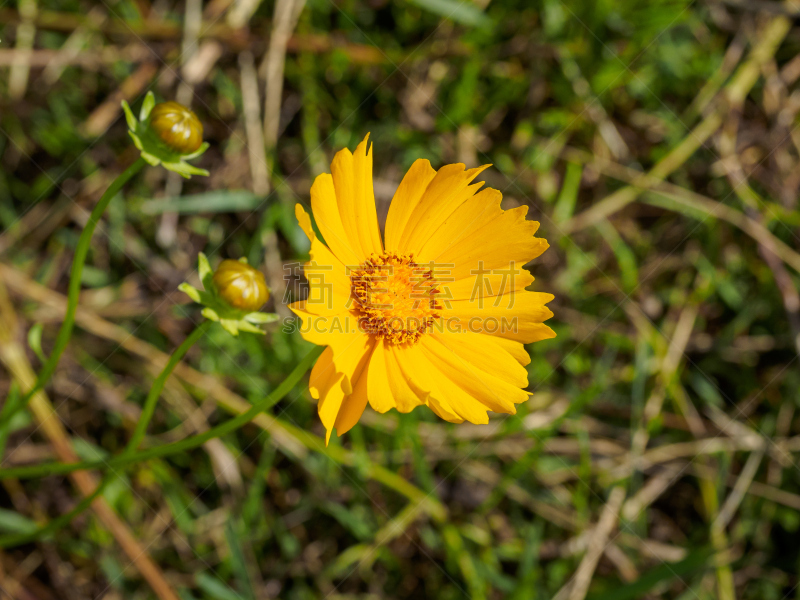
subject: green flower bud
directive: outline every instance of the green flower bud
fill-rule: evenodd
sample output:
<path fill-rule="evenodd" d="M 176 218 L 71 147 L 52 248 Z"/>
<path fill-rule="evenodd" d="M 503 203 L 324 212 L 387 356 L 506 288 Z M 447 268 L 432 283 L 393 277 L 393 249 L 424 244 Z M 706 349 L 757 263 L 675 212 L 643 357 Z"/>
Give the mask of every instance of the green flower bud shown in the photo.
<path fill-rule="evenodd" d="M 235 336 L 241 331 L 263 334 L 265 332 L 257 326 L 277 321 L 279 317 L 274 313 L 264 313 L 257 310 L 269 299 L 269 291 L 262 273 L 247 264 L 246 259 L 234 260 L 223 260 L 216 272 L 212 272 L 206 256 L 202 252 L 198 256 L 198 269 L 204 290 L 199 290 L 184 282 L 178 288 L 203 307 L 202 315 L 206 318 L 220 323 L 225 330 Z"/>
<path fill-rule="evenodd" d="M 202 144 L 203 128 L 201 123 L 193 111 L 177 102 L 170 101 L 156 104 L 149 116 L 149 125 L 162 141 L 173 150 L 182 154 L 189 154 L 198 150 Z"/>
<path fill-rule="evenodd" d="M 257 311 L 269 299 L 269 293 L 264 276 L 260 271 L 245 263 L 235 260 L 226 259 L 222 262 L 215 272 L 212 279 L 219 295 L 232 306 L 247 311 Z"/>
<path fill-rule="evenodd" d="M 207 142 L 202 141 L 203 128 L 197 116 L 189 109 L 176 102 L 155 103 L 155 98 L 152 92 L 147 93 L 137 120 L 126 101 L 121 101 L 129 129 L 129 133 L 144 160 L 154 166 L 160 165 L 187 178 L 193 175 L 209 175 L 208 171 L 193 166 L 186 162 L 203 154 L 209 146 Z"/>

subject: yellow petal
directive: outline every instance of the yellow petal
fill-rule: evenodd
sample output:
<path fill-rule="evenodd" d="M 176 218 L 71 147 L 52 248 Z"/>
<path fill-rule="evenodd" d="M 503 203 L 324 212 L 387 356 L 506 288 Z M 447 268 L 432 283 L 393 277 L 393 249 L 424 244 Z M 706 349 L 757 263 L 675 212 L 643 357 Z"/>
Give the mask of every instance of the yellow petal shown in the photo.
<path fill-rule="evenodd" d="M 300 320 L 299 331 L 304 339 L 318 345 L 329 345 L 337 347 L 341 347 L 356 343 L 356 338 L 365 338 L 369 337 L 358 329 L 358 317 L 349 311 L 339 312 L 327 311 L 316 314 L 306 310 L 306 302 L 297 302 L 289 305 L 290 310 L 294 312 Z"/>
<path fill-rule="evenodd" d="M 321 396 L 318 405 L 318 413 L 321 421 L 326 430 L 326 446 L 329 442 L 332 431 L 335 425 L 336 418 L 345 396 L 342 386 L 342 381 L 345 376 L 341 373 L 337 373 L 329 386 L 321 391 Z"/>
<path fill-rule="evenodd" d="M 340 213 L 332 176 L 328 174 L 321 174 L 315 180 L 311 188 L 311 208 L 318 227 L 327 244 L 338 259 L 346 266 L 358 265 L 362 262 L 361 257 L 360 246 L 354 243 L 345 231 Z M 306 227 L 301 223 L 309 238 L 313 232 L 309 222 Z"/>
<path fill-rule="evenodd" d="M 389 382 L 389 377 L 386 364 L 387 360 L 387 353 L 386 342 L 383 338 L 375 342 L 375 347 L 368 367 L 367 380 L 367 386 L 369 404 L 376 411 L 380 413 L 385 413 L 396 405 Z"/>
<path fill-rule="evenodd" d="M 523 206 L 503 212 L 471 234 L 450 245 L 440 245 L 428 252 L 432 253 L 423 257 L 425 261 L 432 260 L 437 263 L 455 265 L 450 276 L 456 281 L 471 277 L 478 270 L 506 269 L 512 260 L 518 269 L 545 251 L 549 246 L 545 239 L 533 237 L 540 223 L 524 219 L 529 208 Z"/>
<path fill-rule="evenodd" d="M 355 342 L 347 346 L 333 347 L 333 362 L 336 372 L 335 376 L 329 378 L 325 385 L 319 388 L 318 414 L 326 430 L 326 445 L 329 440 L 332 430 L 335 426 L 343 409 L 347 404 L 347 398 L 352 394 L 364 372 L 365 367 L 368 363 L 372 348 L 371 344 L 366 336 L 361 336 L 360 340 L 365 343 Z"/>
<path fill-rule="evenodd" d="M 336 281 L 336 277 L 331 277 L 331 271 L 325 268 L 325 266 L 310 262 L 304 265 L 304 273 L 309 281 L 308 297 L 304 302 L 304 309 L 310 313 L 320 315 L 346 313 L 352 305 L 349 281 L 345 284 Z"/>
<path fill-rule="evenodd" d="M 368 384 L 367 367 L 376 344 L 373 342 L 370 349 L 365 355 L 358 367 L 356 372 L 353 377 L 353 388 L 352 392 L 344 398 L 335 421 L 335 425 L 338 436 L 342 436 L 354 426 L 360 418 L 367 404 L 368 396 Z"/>
<path fill-rule="evenodd" d="M 431 166 L 429 161 L 425 159 L 418 159 L 412 165 L 403 178 L 392 199 L 386 219 L 385 236 L 385 246 L 387 250 L 398 250 L 401 236 L 410 216 L 421 199 L 426 189 L 437 173 Z"/>
<path fill-rule="evenodd" d="M 360 264 L 373 253 L 381 254 L 383 250 L 378 223 L 373 189 L 372 172 L 372 158 L 367 136 L 358 146 L 352 155 L 348 149 L 343 149 L 335 155 L 331 167 L 334 188 L 342 224 L 346 238 L 357 254 L 358 261 L 346 266 L 356 266 Z"/>
<path fill-rule="evenodd" d="M 368 397 L 370 406 L 378 412 L 384 413 L 393 408 L 397 408 L 400 412 L 407 413 L 424 403 L 409 385 L 406 375 L 402 373 L 396 355 L 399 347 L 384 340 L 380 340 L 376 344 L 369 367 L 368 378 Z"/>
<path fill-rule="evenodd" d="M 527 366 L 531 361 L 530 356 L 522 343 L 511 339 L 493 336 L 485 336 L 481 334 L 480 337 L 481 340 L 489 339 L 493 342 L 506 350 L 510 354 L 523 366 Z"/>
<path fill-rule="evenodd" d="M 442 372 L 441 368 L 447 366 L 438 360 L 432 360 L 430 353 L 426 353 L 424 343 L 420 343 L 413 346 L 404 348 L 398 355 L 401 360 L 401 368 L 409 376 L 409 383 L 424 390 L 427 395 L 427 403 L 435 413 L 442 418 L 451 422 L 459 422 L 466 420 L 472 423 L 484 424 L 489 422 L 485 406 L 465 392 Z M 424 335 L 423 342 L 428 337 Z"/>
<path fill-rule="evenodd" d="M 398 411 L 402 413 L 407 413 L 412 411 L 415 407 L 426 404 L 427 394 L 420 395 L 412 389 L 409 383 L 409 379 L 403 372 L 400 365 L 398 354 L 403 351 L 402 348 L 395 345 L 389 344 L 387 348 L 386 357 L 386 367 L 388 378 L 388 383 Z"/>
<path fill-rule="evenodd" d="M 478 231 L 488 223 L 502 214 L 501 203 L 502 195 L 499 191 L 492 188 L 487 188 L 481 190 L 468 199 L 451 214 L 442 221 L 435 232 L 420 249 L 417 257 L 425 261 L 437 261 L 444 252 L 466 238 Z"/>
<path fill-rule="evenodd" d="M 333 361 L 333 353 L 332 348 L 327 347 L 320 356 L 311 371 L 309 379 L 309 390 L 313 399 L 320 399 L 320 390 L 327 390 L 331 385 L 330 380 L 336 376 L 336 370 Z"/>
<path fill-rule="evenodd" d="M 316 238 L 316 234 L 313 229 L 310 217 L 307 213 L 302 205 L 296 202 L 295 209 L 295 215 L 301 228 L 312 243 Z"/>
<path fill-rule="evenodd" d="M 295 213 L 299 223 L 311 242 L 310 261 L 304 265 L 304 273 L 309 285 L 309 293 L 305 303 L 305 309 L 312 313 L 321 314 L 332 311 L 341 312 L 349 305 L 351 281 L 342 262 L 316 236 L 311 226 L 310 218 L 301 205 L 297 204 L 295 208 Z"/>
<path fill-rule="evenodd" d="M 538 222 L 526 220 L 527 206 L 505 211 L 500 206 L 502 196 L 499 191 L 489 188 L 481 191 L 468 199 L 444 220 L 418 253 L 417 260 L 423 264 L 433 263 L 436 277 L 439 281 L 440 299 L 473 299 L 477 296 L 490 297 L 524 289 L 535 280 L 523 266 L 541 253 L 549 246 L 545 240 L 533 237 L 539 226 Z"/>
<path fill-rule="evenodd" d="M 396 359 L 401 372 L 410 387 L 418 397 L 424 399 L 425 403 L 442 419 L 455 423 L 460 423 L 464 420 L 447 402 L 433 381 L 432 373 L 434 369 L 427 360 L 420 346 L 417 344 L 397 346 L 393 347 L 393 355 Z"/>
<path fill-rule="evenodd" d="M 352 315 L 349 309 L 336 306 L 328 307 L 327 303 L 313 303 L 309 306 L 305 300 L 293 302 L 287 307 L 300 317 L 305 318 L 309 316 L 319 317 L 348 316 Z"/>
<path fill-rule="evenodd" d="M 402 234 L 398 246 L 400 252 L 417 254 L 444 220 L 448 217 L 461 205 L 476 193 L 483 183 L 469 185 L 472 180 L 489 165 L 464 171 L 464 164 L 455 164 L 442 167 L 427 187 L 422 197 L 409 217 Z"/>
<path fill-rule="evenodd" d="M 437 287 L 440 301 L 451 300 L 478 300 L 507 294 L 516 291 L 523 290 L 534 282 L 534 277 L 519 263 L 511 263 L 501 268 L 488 269 L 479 264 L 469 277 L 457 280 L 448 275 L 448 270 L 455 269 L 438 263 L 434 270 L 434 275 L 440 283 Z"/>
<path fill-rule="evenodd" d="M 551 294 L 541 293 L 522 290 L 493 298 L 487 298 L 480 301 L 458 300 L 443 303 L 442 316 L 445 330 L 450 331 L 458 329 L 463 332 L 481 333 L 510 339 L 525 343 L 529 343 L 555 337 L 555 333 L 542 323 L 554 315 L 544 304 L 554 299 Z"/>
<path fill-rule="evenodd" d="M 503 347 L 504 339 L 472 333 L 453 333 L 436 331 L 431 334 L 432 338 L 436 340 L 473 368 L 489 373 L 519 388 L 528 387 L 528 372 L 519 362 L 516 357 Z M 511 342 L 518 345 L 523 346 L 515 342 Z"/>
<path fill-rule="evenodd" d="M 443 363 L 432 364 L 428 374 L 431 385 L 435 388 L 429 399 L 429 404 L 434 411 L 441 416 L 439 412 L 444 406 L 448 412 L 452 410 L 461 418 L 471 423 L 478 424 L 488 424 L 487 407 L 467 393 L 446 375 L 442 371 Z"/>
<path fill-rule="evenodd" d="M 515 414 L 516 410 L 515 404 L 525 401 L 529 394 L 513 384 L 478 367 L 455 352 L 452 346 L 446 346 L 441 339 L 433 336 L 426 336 L 422 341 L 423 348 L 431 360 L 443 374 L 469 396 L 494 412 Z"/>
<path fill-rule="evenodd" d="M 523 266 L 546 249 L 548 243 L 532 236 L 539 226 L 537 222 L 525 220 L 527 206 L 504 212 L 500 207 L 502 196 L 499 191 L 489 188 L 480 191 L 455 210 L 440 226 L 417 255 L 418 262 L 424 264 L 433 263 L 442 299 L 472 299 L 478 295 L 495 296 L 526 288 L 534 281 L 533 277 Z"/>
<path fill-rule="evenodd" d="M 465 419 L 454 412 L 454 410 L 447 403 L 440 399 L 438 393 L 436 396 L 432 395 L 428 398 L 428 406 L 439 418 L 452 423 L 463 423 Z"/>

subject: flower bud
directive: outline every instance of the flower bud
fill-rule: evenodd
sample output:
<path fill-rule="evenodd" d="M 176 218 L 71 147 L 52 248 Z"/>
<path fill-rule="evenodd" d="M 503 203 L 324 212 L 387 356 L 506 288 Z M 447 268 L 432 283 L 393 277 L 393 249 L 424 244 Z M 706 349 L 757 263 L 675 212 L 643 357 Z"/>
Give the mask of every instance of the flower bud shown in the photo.
<path fill-rule="evenodd" d="M 208 148 L 210 144 L 202 141 L 203 130 L 200 122 L 193 112 L 179 103 L 173 102 L 156 103 L 154 94 L 151 90 L 145 97 L 137 119 L 127 102 L 123 99 L 121 103 L 128 124 L 129 134 L 144 160 L 153 167 L 159 165 L 186 178 L 196 175 L 209 176 L 208 171 L 194 166 L 186 162 L 201 156 Z"/>
<path fill-rule="evenodd" d="M 220 264 L 213 276 L 213 283 L 219 295 L 231 306 L 248 311 L 256 311 L 269 299 L 269 293 L 264 276 L 261 272 L 246 263 L 235 260 L 227 259 Z"/>
<path fill-rule="evenodd" d="M 202 144 L 203 138 L 203 127 L 195 113 L 186 107 L 174 101 L 169 101 L 155 105 L 149 115 L 149 125 L 152 131 L 172 150 L 181 154 L 190 154 L 198 150 Z"/>

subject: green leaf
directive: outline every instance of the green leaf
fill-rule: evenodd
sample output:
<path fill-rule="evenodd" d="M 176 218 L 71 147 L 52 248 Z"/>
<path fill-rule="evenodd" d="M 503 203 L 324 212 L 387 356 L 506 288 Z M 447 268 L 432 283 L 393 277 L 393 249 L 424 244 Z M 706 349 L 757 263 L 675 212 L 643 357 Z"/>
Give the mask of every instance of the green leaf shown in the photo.
<path fill-rule="evenodd" d="M 199 148 L 194 152 L 190 154 L 184 155 L 182 158 L 185 160 L 190 160 L 194 158 L 198 157 L 204 153 L 210 146 L 209 142 L 203 142 Z"/>
<path fill-rule="evenodd" d="M 220 320 L 218 314 L 213 309 L 206 307 L 201 312 L 202 316 L 210 320 L 215 322 Z"/>
<path fill-rule="evenodd" d="M 46 362 L 46 358 L 43 353 L 41 344 L 42 340 L 43 325 L 40 323 L 35 323 L 30 329 L 28 333 L 28 345 L 42 362 Z"/>
<path fill-rule="evenodd" d="M 170 162 L 162 161 L 162 166 L 168 170 L 177 173 L 186 179 L 190 179 L 192 175 L 210 176 L 207 170 L 196 167 L 182 161 Z"/>
<path fill-rule="evenodd" d="M 639 283 L 638 271 L 635 254 L 625 242 L 611 223 L 606 219 L 596 225 L 596 227 L 611 248 L 618 262 L 624 291 L 631 294 L 638 287 Z"/>
<path fill-rule="evenodd" d="M 251 312 L 247 314 L 244 318 L 244 320 L 254 324 L 258 324 L 271 323 L 279 320 L 279 315 L 274 313 Z"/>
<path fill-rule="evenodd" d="M 712 567 L 711 557 L 714 552 L 709 548 L 703 548 L 691 553 L 683 560 L 677 563 L 664 564 L 647 572 L 634 582 L 608 591 L 587 596 L 587 600 L 634 600 L 645 597 L 649 591 L 659 583 L 677 578 L 684 578 L 696 572 Z"/>
<path fill-rule="evenodd" d="M 476 6 L 469 0 L 410 0 L 412 4 L 429 11 L 438 14 L 443 17 L 465 25 L 473 26 L 488 27 L 492 25 L 493 21 L 489 18 Z"/>
<path fill-rule="evenodd" d="M 142 158 L 146 161 L 152 166 L 157 166 L 161 164 L 161 160 L 156 156 L 150 153 L 143 150 L 142 149 L 140 140 L 137 144 L 137 148 L 141 149 L 141 154 Z M 135 139 L 138 141 L 138 138 Z"/>
<path fill-rule="evenodd" d="M 249 332 L 264 335 L 266 335 L 265 331 L 260 329 L 254 325 L 244 320 L 236 320 L 236 326 L 237 330 Z"/>
<path fill-rule="evenodd" d="M 576 204 L 583 172 L 583 166 L 575 163 L 568 163 L 564 177 L 564 181 L 553 212 L 553 220 L 557 223 L 562 223 L 569 219 L 572 215 Z"/>
<path fill-rule="evenodd" d="M 101 555 L 98 560 L 99 566 L 107 581 L 109 581 L 111 586 L 118 590 L 122 588 L 125 570 L 122 564 L 110 553 L 100 553 Z"/>
<path fill-rule="evenodd" d="M 255 600 L 255 595 L 248 571 L 243 547 L 241 543 L 241 539 L 230 520 L 225 524 L 225 532 L 226 538 L 230 552 L 230 562 L 238 584 L 237 586 L 242 593 L 242 596 L 248 600 Z"/>
<path fill-rule="evenodd" d="M 320 508 L 332 516 L 344 527 L 360 541 L 368 541 L 374 539 L 374 532 L 364 511 L 359 511 L 357 506 L 352 509 L 338 503 L 329 501 L 321 504 Z"/>
<path fill-rule="evenodd" d="M 16 512 L 4 509 L 0 509 L 0 530 L 6 532 L 20 534 L 31 534 L 39 528 L 34 521 Z"/>
<path fill-rule="evenodd" d="M 212 575 L 201 572 L 195 574 L 195 582 L 202 592 L 215 600 L 242 600 L 241 595 L 234 591 L 224 583 Z"/>
<path fill-rule="evenodd" d="M 163 490 L 164 498 L 174 521 L 180 531 L 189 537 L 194 533 L 197 521 L 192 518 L 192 514 L 190 510 L 190 504 L 193 500 L 191 497 L 187 498 L 178 485 L 166 485 Z"/>
<path fill-rule="evenodd" d="M 234 336 L 238 336 L 239 328 L 239 321 L 235 320 L 227 319 L 220 319 L 220 323 L 224 329 Z"/>
<path fill-rule="evenodd" d="M 131 109 L 127 102 L 124 99 L 121 103 L 126 119 L 129 130 L 135 131 L 137 124 L 136 118 L 133 114 Z"/>
<path fill-rule="evenodd" d="M 199 291 L 187 283 L 183 283 L 177 287 L 178 289 L 183 292 L 191 298 L 195 302 L 200 304 L 201 300 Z"/>
<path fill-rule="evenodd" d="M 243 190 L 239 191 L 217 190 L 202 194 L 191 195 L 175 198 L 169 198 L 154 200 L 149 200 L 143 203 L 141 209 L 143 213 L 152 215 L 167 212 L 174 212 L 186 214 L 209 212 L 237 212 L 250 211 L 259 207 L 264 201 L 264 197 L 256 195 L 251 192 Z"/>
<path fill-rule="evenodd" d="M 106 459 L 109 455 L 108 452 L 79 436 L 75 436 L 72 443 L 74 450 L 81 460 L 97 461 Z"/>
<path fill-rule="evenodd" d="M 145 98 L 140 111 L 140 121 L 143 122 L 147 120 L 151 112 L 155 105 L 155 97 L 153 91 L 148 91 Z"/>
<path fill-rule="evenodd" d="M 205 254 L 201 252 L 198 255 L 198 270 L 199 276 L 204 285 L 205 285 L 207 277 L 212 274 L 212 270 L 209 262 Z"/>

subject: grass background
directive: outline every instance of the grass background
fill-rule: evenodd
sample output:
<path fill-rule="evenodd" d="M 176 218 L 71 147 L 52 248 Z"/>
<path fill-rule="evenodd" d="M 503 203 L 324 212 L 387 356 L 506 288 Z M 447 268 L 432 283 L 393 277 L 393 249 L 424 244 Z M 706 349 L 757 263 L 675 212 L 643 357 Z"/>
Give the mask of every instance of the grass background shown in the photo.
<path fill-rule="evenodd" d="M 176 287 L 185 280 L 196 283 L 196 254 L 204 250 L 213 261 L 243 255 L 264 268 L 275 295 L 273 308 L 285 316 L 284 300 L 302 293 L 297 269 L 309 249 L 292 213 L 338 148 L 355 146 L 368 131 L 374 143 L 375 187 L 380 219 L 405 169 L 416 159 L 495 165 L 481 177 L 504 194 L 505 207 L 527 205 L 552 247 L 531 265 L 537 290 L 552 292 L 556 339 L 531 345 L 530 401 L 486 426 L 448 425 L 421 408 L 408 415 L 366 413 L 360 425 L 325 450 L 315 404 L 303 382 L 256 422 L 190 451 L 110 470 L 102 496 L 124 525 L 174 597 L 203 599 L 420 598 L 604 599 L 645 598 L 786 600 L 800 597 L 800 470 L 799 286 L 800 46 L 796 3 L 742 0 L 333 0 L 269 0 L 22 0 L 0 4 L 0 317 L 4 331 L 0 393 L 6 399 L 24 388 L 24 364 L 39 368 L 61 322 L 72 254 L 89 212 L 109 182 L 136 158 L 118 103 L 126 98 L 137 110 L 146 92 L 192 104 L 212 148 L 196 163 L 212 174 L 183 182 L 154 167 L 141 172 L 111 204 L 95 237 L 86 269 L 76 332 L 46 393 L 67 433 L 52 432 L 27 411 L 13 420 L 2 467 L 51 462 L 58 437 L 84 459 L 104 460 L 122 451 L 135 426 L 143 400 L 166 358 L 202 319 Z M 153 592 L 120 544 L 121 534 L 88 510 L 64 527 L 18 540 L 76 507 L 81 487 L 65 476 L 2 479 L 0 504 L 0 596 L 23 599 L 152 598 Z M 177 441 L 217 425 L 274 390 L 311 347 L 273 325 L 267 335 L 233 338 L 215 326 L 192 349 L 166 385 L 145 445 Z"/>

